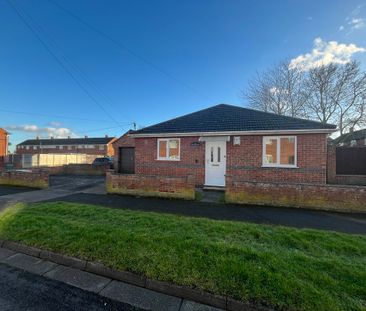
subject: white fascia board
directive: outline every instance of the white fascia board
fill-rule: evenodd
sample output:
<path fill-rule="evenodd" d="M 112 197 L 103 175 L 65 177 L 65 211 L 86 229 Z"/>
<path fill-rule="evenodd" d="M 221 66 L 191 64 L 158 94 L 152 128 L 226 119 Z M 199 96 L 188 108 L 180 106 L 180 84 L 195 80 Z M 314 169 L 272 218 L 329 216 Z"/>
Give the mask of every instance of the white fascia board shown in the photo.
<path fill-rule="evenodd" d="M 239 135 L 243 136 L 258 135 L 279 135 L 302 134 L 329 134 L 338 130 L 336 129 L 308 129 L 304 130 L 276 130 L 254 131 L 236 131 L 214 132 L 197 132 L 175 133 L 158 133 L 148 134 L 150 133 L 142 134 L 144 133 L 138 134 L 128 134 L 128 136 L 133 138 L 154 137 L 180 137 L 203 136 L 230 136 L 234 135 L 238 136 Z"/>

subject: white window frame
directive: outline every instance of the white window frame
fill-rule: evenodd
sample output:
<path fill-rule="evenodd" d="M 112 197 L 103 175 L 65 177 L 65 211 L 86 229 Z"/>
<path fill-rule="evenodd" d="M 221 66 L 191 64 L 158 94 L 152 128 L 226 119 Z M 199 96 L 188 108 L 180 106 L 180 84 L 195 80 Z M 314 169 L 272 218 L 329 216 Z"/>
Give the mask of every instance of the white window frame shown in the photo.
<path fill-rule="evenodd" d="M 180 138 L 161 138 L 157 139 L 157 160 L 164 161 L 180 161 L 181 146 L 181 142 Z M 169 141 L 171 140 L 178 140 L 179 146 L 179 151 L 178 158 L 174 159 L 172 159 L 168 157 L 169 153 Z M 161 141 L 165 141 L 167 142 L 166 147 L 166 151 L 167 157 L 165 158 L 160 157 L 159 154 L 159 146 Z"/>
<path fill-rule="evenodd" d="M 357 145 L 357 141 L 353 139 L 352 141 L 351 139 L 350 145 L 351 147 L 355 147 Z"/>
<path fill-rule="evenodd" d="M 298 168 L 297 163 L 297 136 L 263 136 L 262 143 L 262 167 L 270 167 L 289 168 Z M 294 138 L 295 142 L 294 163 L 295 164 L 280 164 L 281 140 L 281 138 Z M 268 139 L 276 139 L 277 141 L 277 155 L 278 163 L 265 163 L 266 155 L 266 140 Z"/>

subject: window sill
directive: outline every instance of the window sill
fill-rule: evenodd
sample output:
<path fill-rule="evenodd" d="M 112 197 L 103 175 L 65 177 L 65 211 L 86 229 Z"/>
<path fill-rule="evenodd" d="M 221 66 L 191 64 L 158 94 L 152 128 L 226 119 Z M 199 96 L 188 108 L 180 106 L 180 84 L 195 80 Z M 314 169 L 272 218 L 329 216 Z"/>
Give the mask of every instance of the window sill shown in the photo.
<path fill-rule="evenodd" d="M 181 160 L 179 159 L 172 159 L 162 158 L 158 158 L 154 160 L 159 161 L 171 161 L 176 162 Z"/>
<path fill-rule="evenodd" d="M 299 167 L 295 165 L 262 165 L 262 168 L 287 168 L 298 169 Z"/>

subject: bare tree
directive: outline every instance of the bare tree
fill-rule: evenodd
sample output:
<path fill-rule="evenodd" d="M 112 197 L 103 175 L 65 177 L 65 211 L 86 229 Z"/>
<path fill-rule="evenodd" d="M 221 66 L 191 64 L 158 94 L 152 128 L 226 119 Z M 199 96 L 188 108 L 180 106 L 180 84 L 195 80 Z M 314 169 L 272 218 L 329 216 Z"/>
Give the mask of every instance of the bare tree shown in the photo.
<path fill-rule="evenodd" d="M 341 134 L 347 129 L 357 126 L 362 126 L 365 122 L 365 117 L 366 108 L 365 104 L 366 92 L 366 74 L 361 72 L 359 63 L 355 62 L 351 62 L 345 65 L 331 64 L 324 66 L 316 67 L 309 70 L 304 89 L 309 94 L 306 106 L 310 116 L 314 117 L 323 123 L 336 123 Z"/>
<path fill-rule="evenodd" d="M 256 74 L 256 77 L 249 81 L 248 91 L 243 93 L 243 97 L 249 101 L 250 106 L 256 109 L 274 113 L 280 115 L 301 116 L 305 117 L 305 112 L 304 105 L 306 101 L 306 93 L 302 92 L 303 76 L 304 76 L 302 71 L 296 68 L 290 69 L 290 60 L 286 60 L 264 72 Z"/>
<path fill-rule="evenodd" d="M 303 88 L 308 95 L 307 97 L 306 108 L 310 118 L 317 119 L 323 123 L 328 123 L 333 120 L 336 111 L 338 107 L 334 100 L 334 92 L 337 79 L 337 66 L 333 64 L 329 64 L 331 65 L 317 67 L 310 69 L 307 73 L 307 77 L 304 83 Z"/>
<path fill-rule="evenodd" d="M 358 62 L 352 62 L 345 64 L 332 64 L 314 67 L 306 71 L 299 68 L 294 68 L 289 66 L 290 62 L 287 60 L 262 73 L 257 73 L 255 78 L 249 81 L 248 89 L 242 96 L 249 101 L 249 105 L 253 108 L 281 115 L 285 115 L 315 119 L 323 123 L 332 123 L 337 124 L 342 135 L 347 129 L 352 129 L 357 126 L 361 126 L 366 124 L 366 73 L 362 72 Z"/>

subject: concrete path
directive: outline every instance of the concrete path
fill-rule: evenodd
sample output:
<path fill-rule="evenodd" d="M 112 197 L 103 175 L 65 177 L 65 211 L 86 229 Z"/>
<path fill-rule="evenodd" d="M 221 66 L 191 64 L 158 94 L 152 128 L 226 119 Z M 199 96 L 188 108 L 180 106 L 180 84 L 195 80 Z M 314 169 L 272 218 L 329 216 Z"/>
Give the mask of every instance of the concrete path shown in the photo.
<path fill-rule="evenodd" d="M 57 199 L 62 201 L 94 204 L 111 208 L 116 208 L 167 213 L 198 217 L 203 217 L 218 220 L 228 220 L 287 226 L 301 228 L 308 228 L 337 231 L 341 232 L 357 234 L 366 234 L 366 214 L 357 214 L 339 213 L 302 209 L 247 205 L 242 205 L 211 203 L 193 201 L 173 200 L 114 195 L 102 195 L 94 194 L 79 193 Z"/>
<path fill-rule="evenodd" d="M 0 310 L 7 310 L 134 310 L 171 311 L 221 311 L 219 309 L 191 301 L 160 293 L 144 288 L 117 281 L 77 269 L 68 267 L 35 257 L 15 252 L 4 248 L 0 248 Z"/>

